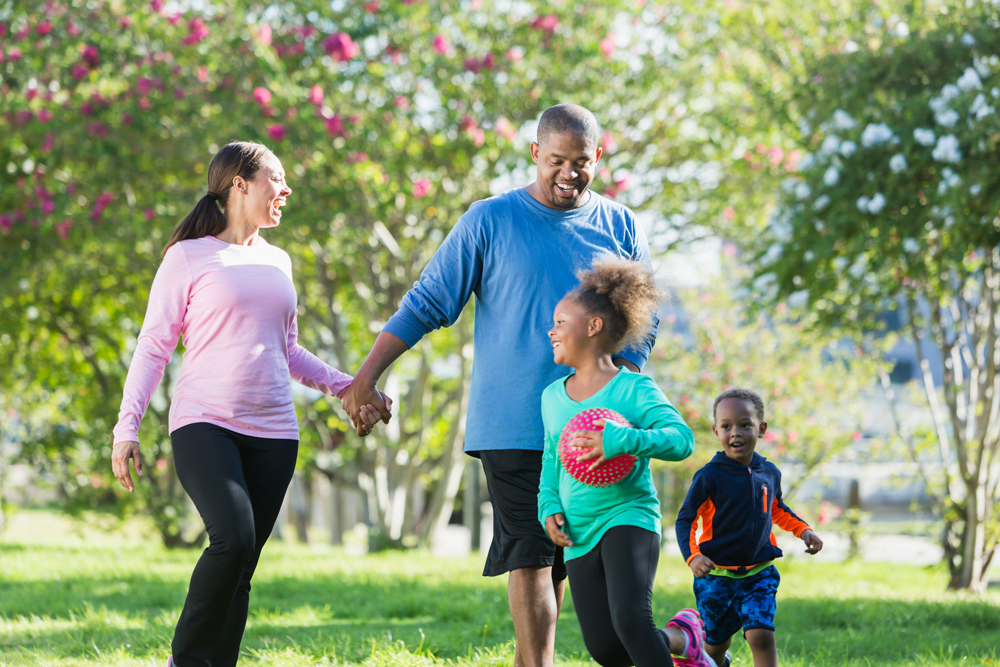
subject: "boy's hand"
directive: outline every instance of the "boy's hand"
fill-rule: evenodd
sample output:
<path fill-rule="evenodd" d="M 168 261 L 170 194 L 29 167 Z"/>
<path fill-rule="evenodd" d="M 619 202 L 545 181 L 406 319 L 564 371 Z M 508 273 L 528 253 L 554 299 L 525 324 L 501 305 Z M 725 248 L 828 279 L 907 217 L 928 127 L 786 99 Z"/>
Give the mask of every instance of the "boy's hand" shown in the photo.
<path fill-rule="evenodd" d="M 565 524 L 565 519 L 563 513 L 557 513 L 546 518 L 545 527 L 547 534 L 555 545 L 559 547 L 566 547 L 573 546 L 573 542 L 568 537 L 561 529 Z"/>
<path fill-rule="evenodd" d="M 715 568 L 715 564 L 707 557 L 701 554 L 698 554 L 690 561 L 689 566 L 693 572 L 696 578 L 702 578 L 710 573 Z"/>
<path fill-rule="evenodd" d="M 806 553 L 813 555 L 821 551 L 823 544 L 822 540 L 811 530 L 807 529 L 800 534 L 800 537 L 806 545 Z"/>
<path fill-rule="evenodd" d="M 592 460 L 594 461 L 587 470 L 589 472 L 593 471 L 602 465 L 606 460 L 603 445 L 603 430 L 599 431 L 579 431 L 575 432 L 569 445 L 576 449 L 586 449 L 590 450 L 578 456 L 577 460 L 583 462 Z M 603 429 L 607 420 L 601 419 L 594 422 L 594 426 L 599 426 Z"/>

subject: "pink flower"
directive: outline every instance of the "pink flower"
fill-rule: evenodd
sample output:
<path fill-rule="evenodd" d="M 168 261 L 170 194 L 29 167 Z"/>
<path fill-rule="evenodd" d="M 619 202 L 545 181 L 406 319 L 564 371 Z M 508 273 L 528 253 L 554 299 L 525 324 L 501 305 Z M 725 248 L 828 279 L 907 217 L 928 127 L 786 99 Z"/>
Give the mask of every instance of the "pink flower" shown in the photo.
<path fill-rule="evenodd" d="M 14 222 L 10 216 L 4 214 L 0 216 L 0 229 L 4 233 L 8 233 L 13 226 Z"/>
<path fill-rule="evenodd" d="M 257 103 L 262 106 L 268 105 L 272 99 L 272 94 L 269 89 L 262 87 L 257 87 L 253 89 L 253 95 Z"/>
<path fill-rule="evenodd" d="M 143 213 L 146 220 L 151 222 L 156 216 L 154 209 L 150 208 L 146 208 Z"/>
<path fill-rule="evenodd" d="M 136 84 L 139 94 L 144 96 L 149 94 L 152 89 L 152 80 L 145 77 L 141 77 L 137 80 Z"/>
<path fill-rule="evenodd" d="M 39 207 L 42 213 L 47 216 L 52 213 L 55 209 L 55 205 L 53 201 L 46 199 L 41 202 Z"/>
<path fill-rule="evenodd" d="M 737 246 L 731 243 L 727 243 L 723 245 L 723 253 L 728 257 L 735 257 L 738 252 Z"/>
<path fill-rule="evenodd" d="M 346 136 L 346 133 L 343 121 L 339 114 L 335 114 L 333 117 L 325 119 L 326 128 L 331 137 Z"/>
<path fill-rule="evenodd" d="M 33 100 L 37 95 L 38 91 L 37 87 L 33 87 L 26 89 L 25 94 L 28 101 Z"/>
<path fill-rule="evenodd" d="M 67 33 L 72 36 L 77 36 L 80 32 L 80 28 L 76 25 L 71 22 L 67 28 Z"/>
<path fill-rule="evenodd" d="M 275 141 L 280 141 L 284 138 L 285 134 L 285 129 L 282 125 L 278 123 L 274 123 L 267 128 L 267 131 L 270 137 Z"/>
<path fill-rule="evenodd" d="M 464 59 L 464 65 L 465 69 L 476 74 L 483 70 L 491 70 L 495 64 L 495 58 L 491 52 L 481 59 L 471 58 Z"/>
<path fill-rule="evenodd" d="M 539 29 L 551 35 L 553 33 L 560 27 L 557 16 L 554 14 L 550 14 L 545 16 L 540 16 L 535 19 L 531 25 L 531 27 Z"/>
<path fill-rule="evenodd" d="M 631 174 L 628 172 L 624 172 L 623 174 L 613 180 L 619 191 L 624 191 L 628 189 L 630 184 Z"/>
<path fill-rule="evenodd" d="M 768 157 L 769 161 L 772 166 L 776 166 L 781 163 L 784 158 L 784 152 L 779 146 L 775 146 L 770 148 L 767 152 Z"/>
<path fill-rule="evenodd" d="M 30 26 L 26 23 L 15 35 L 15 40 L 20 41 L 24 40 L 28 35 L 30 31 Z"/>
<path fill-rule="evenodd" d="M 524 58 L 525 52 L 523 48 L 519 46 L 516 46 L 509 49 L 506 54 L 507 59 L 512 62 L 518 62 Z"/>
<path fill-rule="evenodd" d="M 88 68 L 81 63 L 75 63 L 71 69 L 71 75 L 74 79 L 79 80 L 85 78 L 89 72 Z"/>
<path fill-rule="evenodd" d="M 482 8 L 482 0 L 471 0 L 470 5 L 470 10 L 475 11 L 480 11 Z"/>
<path fill-rule="evenodd" d="M 615 33 L 609 32 L 606 37 L 599 41 L 599 48 L 606 59 L 610 60 L 616 48 L 615 43 Z"/>
<path fill-rule="evenodd" d="M 403 111 L 409 111 L 411 107 L 411 103 L 409 99 L 405 96 L 399 95 L 394 100 L 394 105 L 398 108 Z"/>
<path fill-rule="evenodd" d="M 39 110 L 37 117 L 39 121 L 43 123 L 47 122 L 53 118 L 53 114 L 48 108 L 43 108 Z"/>
<path fill-rule="evenodd" d="M 73 223 L 70 219 L 65 219 L 62 223 L 58 223 L 54 226 L 62 240 L 66 240 L 68 236 L 68 232 L 71 227 L 72 229 Z"/>
<path fill-rule="evenodd" d="M 147 97 L 142 97 L 139 102 L 139 107 L 143 110 L 147 110 L 151 108 L 151 104 Z"/>
<path fill-rule="evenodd" d="M 447 54 L 451 47 L 447 39 L 442 34 L 437 34 L 434 38 L 432 44 L 432 48 L 441 55 Z"/>
<path fill-rule="evenodd" d="M 200 43 L 208 36 L 210 31 L 205 23 L 199 18 L 195 18 L 189 21 L 188 26 L 189 34 L 182 40 L 182 44 L 187 45 L 195 45 Z"/>
<path fill-rule="evenodd" d="M 181 22 L 182 16 L 180 13 L 175 13 L 168 16 L 167 18 L 171 25 L 176 26 Z"/>
<path fill-rule="evenodd" d="M 10 47 L 7 52 L 7 56 L 11 59 L 9 60 L 15 61 L 20 60 L 21 56 L 21 50 L 17 47 Z"/>
<path fill-rule="evenodd" d="M 735 211 L 733 207 L 726 207 L 723 212 L 724 217 L 728 220 L 734 219 L 735 215 Z"/>
<path fill-rule="evenodd" d="M 475 128 L 469 132 L 475 146 L 482 146 L 485 142 L 485 131 L 481 128 Z"/>
<path fill-rule="evenodd" d="M 316 105 L 322 105 L 324 97 L 324 92 L 322 87 L 318 85 L 314 85 L 310 90 L 309 101 Z"/>
<path fill-rule="evenodd" d="M 347 164 L 351 164 L 363 162 L 367 162 L 369 160 L 369 156 L 363 152 L 352 153 L 347 154 L 346 159 Z"/>
<path fill-rule="evenodd" d="M 109 203 L 114 199 L 114 195 L 109 192 L 104 192 L 98 196 L 95 201 L 95 206 L 98 206 L 102 208 L 106 208 Z"/>
<path fill-rule="evenodd" d="M 81 50 L 81 57 L 92 69 L 98 66 L 100 62 L 100 58 L 98 48 L 94 45 L 84 45 Z"/>
<path fill-rule="evenodd" d="M 120 113 L 120 123 L 123 125 L 131 125 L 133 121 L 132 115 L 126 112 Z"/>
<path fill-rule="evenodd" d="M 43 143 L 40 147 L 43 153 L 50 153 L 54 146 L 54 138 L 52 132 L 47 132 Z"/>
<path fill-rule="evenodd" d="M 495 129 L 497 134 L 509 142 L 512 142 L 516 136 L 517 131 L 513 124 L 506 118 L 501 116 L 495 121 Z"/>
<path fill-rule="evenodd" d="M 390 43 L 385 49 L 385 54 L 389 56 L 391 60 L 394 65 L 399 65 L 401 61 L 402 57 L 402 51 Z"/>
<path fill-rule="evenodd" d="M 379 0 L 372 0 L 369 2 L 364 3 L 364 9 L 366 13 L 374 14 L 378 12 L 379 8 Z"/>
<path fill-rule="evenodd" d="M 119 21 L 119 25 L 120 25 L 122 29 L 128 29 L 131 25 L 131 20 L 126 17 L 122 17 Z"/>
<path fill-rule="evenodd" d="M 47 35 L 51 33 L 52 27 L 51 22 L 47 19 L 36 27 L 36 32 L 39 36 L 43 36 Z"/>
<path fill-rule="evenodd" d="M 4 23 L 0 23 L 0 37 L 2 37 L 6 35 L 7 31 L 7 25 Z"/>
<path fill-rule="evenodd" d="M 184 98 L 185 94 L 184 90 L 180 88 L 176 88 L 173 92 L 175 99 L 180 100 Z"/>
<path fill-rule="evenodd" d="M 272 41 L 272 30 L 269 24 L 264 24 L 260 29 L 257 34 L 258 41 L 265 46 L 269 46 Z"/>
<path fill-rule="evenodd" d="M 336 33 L 328 37 L 323 43 L 324 50 L 335 60 L 341 62 L 345 62 L 351 60 L 360 54 L 360 46 L 352 41 L 351 37 L 345 33 Z"/>
<path fill-rule="evenodd" d="M 608 129 L 603 133 L 600 145 L 603 152 L 610 153 L 614 153 L 618 147 L 613 134 Z"/>
<path fill-rule="evenodd" d="M 607 167 L 603 167 L 597 176 L 598 179 L 604 181 L 609 181 L 611 178 L 611 170 Z"/>
<path fill-rule="evenodd" d="M 165 3 L 165 0 L 151 0 L 149 4 L 151 8 L 154 12 L 159 12 L 163 7 Z"/>
<path fill-rule="evenodd" d="M 207 82 L 208 78 L 208 70 L 206 66 L 203 65 L 198 68 L 197 77 L 198 81 L 202 83 Z"/>
<path fill-rule="evenodd" d="M 413 196 L 417 198 L 422 198 L 428 194 L 432 187 L 431 181 L 426 179 L 421 179 L 413 183 L 412 192 Z"/>

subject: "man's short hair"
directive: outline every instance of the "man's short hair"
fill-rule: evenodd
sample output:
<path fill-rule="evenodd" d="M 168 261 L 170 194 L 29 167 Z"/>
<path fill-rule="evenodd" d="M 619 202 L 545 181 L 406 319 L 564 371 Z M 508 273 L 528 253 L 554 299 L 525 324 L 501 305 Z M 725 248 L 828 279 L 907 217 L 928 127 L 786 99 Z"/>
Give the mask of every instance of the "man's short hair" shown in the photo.
<path fill-rule="evenodd" d="M 713 422 L 716 418 L 716 411 L 717 407 L 723 400 L 732 399 L 736 399 L 748 402 L 753 405 L 758 420 L 764 422 L 764 403 L 760 395 L 751 390 L 743 388 L 732 388 L 721 393 L 715 400 L 713 406 Z"/>
<path fill-rule="evenodd" d="M 588 146 L 597 146 L 600 138 L 600 129 L 596 118 L 591 112 L 582 106 L 571 104 L 560 104 L 548 108 L 542 115 L 537 128 L 537 142 L 541 145 L 552 133 L 568 133 L 583 137 Z"/>

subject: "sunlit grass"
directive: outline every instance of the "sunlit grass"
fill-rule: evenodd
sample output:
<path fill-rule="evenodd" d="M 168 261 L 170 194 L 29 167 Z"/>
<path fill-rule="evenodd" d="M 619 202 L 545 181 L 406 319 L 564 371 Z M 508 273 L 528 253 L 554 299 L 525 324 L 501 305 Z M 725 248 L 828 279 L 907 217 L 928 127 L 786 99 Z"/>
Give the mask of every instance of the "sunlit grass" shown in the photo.
<path fill-rule="evenodd" d="M 494 667 L 512 663 L 513 634 L 507 610 L 505 578 L 482 578 L 480 559 L 440 559 L 419 551 L 359 557 L 322 545 L 306 547 L 280 542 L 268 545 L 255 579 L 241 665 L 300 665 L 429 666 L 449 664 Z M 69 534 L 63 521 L 43 513 L 31 513 L 31 531 L 15 531 L 0 539 L 0 665 L 91 666 L 163 665 L 197 552 L 167 551 L 133 525 L 111 535 L 94 530 Z M 868 563 L 822 564 L 799 558 L 782 562 L 777 635 L 782 664 L 793 667 L 884 665 L 894 667 L 954 665 L 1000 665 L 1000 595 L 994 592 L 980 598 L 944 592 L 944 570 Z M 693 605 L 690 572 L 679 558 L 663 558 L 659 568 L 655 601 L 657 618 L 665 621 L 679 608 Z M 570 598 L 559 623 L 556 662 L 562 666 L 589 663 Z M 749 652 L 740 638 L 733 642 L 738 665 L 751 665 Z"/>

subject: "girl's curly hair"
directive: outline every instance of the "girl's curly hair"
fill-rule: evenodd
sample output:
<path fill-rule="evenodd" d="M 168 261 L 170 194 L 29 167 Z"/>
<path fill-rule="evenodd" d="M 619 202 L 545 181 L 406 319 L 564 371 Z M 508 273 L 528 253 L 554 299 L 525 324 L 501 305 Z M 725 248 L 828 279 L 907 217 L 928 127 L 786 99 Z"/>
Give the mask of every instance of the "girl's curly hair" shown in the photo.
<path fill-rule="evenodd" d="M 643 263 L 615 256 L 609 256 L 596 259 L 590 269 L 578 271 L 577 276 L 581 283 L 570 294 L 590 315 L 601 317 L 609 337 L 610 353 L 614 354 L 624 349 L 636 347 L 650 331 L 654 314 L 660 302 L 664 300 L 665 294 L 656 284 L 653 271 Z"/>

